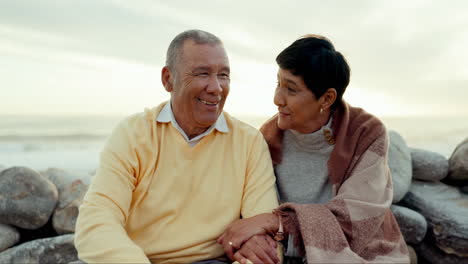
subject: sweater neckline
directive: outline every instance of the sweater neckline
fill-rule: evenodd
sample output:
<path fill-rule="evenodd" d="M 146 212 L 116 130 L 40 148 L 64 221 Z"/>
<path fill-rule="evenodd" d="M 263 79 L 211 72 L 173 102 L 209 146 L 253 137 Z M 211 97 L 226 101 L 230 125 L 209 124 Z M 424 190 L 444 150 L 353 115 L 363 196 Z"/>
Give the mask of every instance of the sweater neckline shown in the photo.
<path fill-rule="evenodd" d="M 328 139 L 332 134 L 331 123 L 332 125 L 332 117 L 330 117 L 329 121 L 317 131 L 310 133 L 304 134 L 292 129 L 285 131 L 285 135 L 291 140 L 299 147 L 304 150 L 315 151 L 327 148 L 331 145 L 330 141 Z"/>

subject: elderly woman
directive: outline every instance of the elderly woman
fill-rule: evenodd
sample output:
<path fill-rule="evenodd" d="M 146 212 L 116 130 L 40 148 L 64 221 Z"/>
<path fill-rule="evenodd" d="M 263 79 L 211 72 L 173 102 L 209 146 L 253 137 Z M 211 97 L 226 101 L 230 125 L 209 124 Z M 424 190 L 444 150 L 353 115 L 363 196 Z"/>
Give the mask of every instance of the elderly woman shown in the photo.
<path fill-rule="evenodd" d="M 276 60 L 279 66 L 274 102 L 278 107 L 278 113 L 264 124 L 261 130 L 269 146 L 276 173 L 278 190 L 281 206 L 272 213 L 233 222 L 219 239 L 229 256 L 243 262 L 248 258 L 258 262 L 277 259 L 266 256 L 272 244 L 268 234 L 284 242 L 286 263 L 324 263 L 339 262 L 356 263 L 383 262 L 388 263 L 409 262 L 407 248 L 395 219 L 390 209 L 393 193 L 392 182 L 387 162 L 388 138 L 385 127 L 379 119 L 359 108 L 350 106 L 342 98 L 350 79 L 350 69 L 343 55 L 335 49 L 332 43 L 324 37 L 316 35 L 308 35 L 297 40 L 279 54 Z M 257 247 L 256 253 L 251 249 Z"/>

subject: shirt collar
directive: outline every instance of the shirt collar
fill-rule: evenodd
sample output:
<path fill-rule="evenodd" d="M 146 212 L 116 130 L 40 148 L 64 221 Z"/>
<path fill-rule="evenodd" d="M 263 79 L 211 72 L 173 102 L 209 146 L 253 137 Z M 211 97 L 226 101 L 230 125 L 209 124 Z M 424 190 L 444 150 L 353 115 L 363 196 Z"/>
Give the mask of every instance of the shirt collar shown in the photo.
<path fill-rule="evenodd" d="M 175 127 L 179 127 L 179 126 L 176 121 L 172 110 L 171 103 L 172 102 L 168 101 L 163 108 L 159 114 L 156 121 L 159 122 L 163 123 L 167 123 L 171 122 Z M 213 130 L 210 128 L 213 128 L 223 133 L 228 133 L 229 129 L 225 118 L 224 113 L 221 113 L 218 118 L 214 125 L 213 125 L 207 130 L 209 131 Z"/>

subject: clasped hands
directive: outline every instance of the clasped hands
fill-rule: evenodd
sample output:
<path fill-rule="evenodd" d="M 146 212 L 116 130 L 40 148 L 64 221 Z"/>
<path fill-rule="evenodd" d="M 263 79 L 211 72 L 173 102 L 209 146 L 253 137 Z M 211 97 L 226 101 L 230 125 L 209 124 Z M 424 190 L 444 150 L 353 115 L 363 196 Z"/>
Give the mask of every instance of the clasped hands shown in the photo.
<path fill-rule="evenodd" d="M 267 213 L 248 218 L 236 220 L 228 226 L 223 234 L 218 238 L 217 242 L 223 246 L 224 250 L 229 258 L 242 264 L 246 264 L 248 259 L 249 260 L 254 263 L 279 263 L 280 260 L 278 254 L 277 243 L 272 237 L 278 229 L 278 219 L 274 214 Z"/>

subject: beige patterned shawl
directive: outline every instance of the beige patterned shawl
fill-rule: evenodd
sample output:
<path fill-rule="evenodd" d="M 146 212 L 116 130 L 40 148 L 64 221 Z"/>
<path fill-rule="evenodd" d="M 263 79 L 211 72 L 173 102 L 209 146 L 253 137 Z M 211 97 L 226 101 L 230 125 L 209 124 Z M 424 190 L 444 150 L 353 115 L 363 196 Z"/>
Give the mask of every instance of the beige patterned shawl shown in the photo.
<path fill-rule="evenodd" d="M 352 107 L 343 101 L 333 115 L 332 128 L 335 142 L 335 146 L 328 162 L 329 179 L 333 185 L 334 198 L 325 204 L 304 204 L 286 203 L 281 205 L 277 212 L 284 216 L 285 230 L 294 235 L 296 245 L 306 257 L 308 263 L 409 263 L 408 251 L 402 235 L 395 219 L 389 208 L 392 202 L 393 192 L 392 182 L 387 162 L 388 138 L 385 128 L 379 119 L 359 108 Z M 276 115 L 263 125 L 261 130 L 269 146 L 274 164 L 279 164 L 281 160 L 282 139 L 284 131 L 278 128 Z"/>

